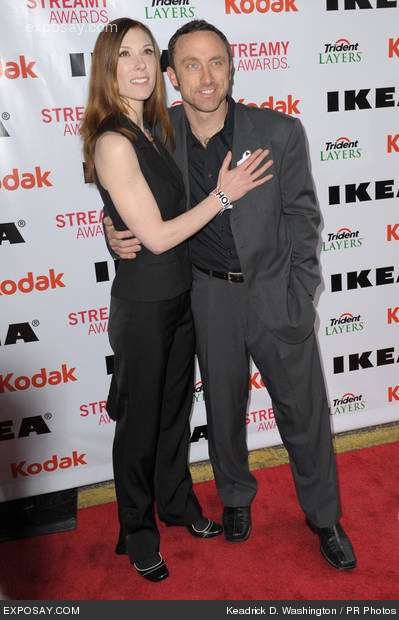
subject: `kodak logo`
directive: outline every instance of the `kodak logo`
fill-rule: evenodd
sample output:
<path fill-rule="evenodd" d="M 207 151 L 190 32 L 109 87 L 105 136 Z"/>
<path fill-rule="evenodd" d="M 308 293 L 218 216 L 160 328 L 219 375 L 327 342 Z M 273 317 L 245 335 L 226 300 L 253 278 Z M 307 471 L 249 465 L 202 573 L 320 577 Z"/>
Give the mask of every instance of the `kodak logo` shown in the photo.
<path fill-rule="evenodd" d="M 255 103 L 247 103 L 248 106 L 253 107 L 258 107 L 263 108 L 267 107 L 287 114 L 299 114 L 301 113 L 298 106 L 301 100 L 297 99 L 294 99 L 293 95 L 289 94 L 286 100 L 277 100 L 272 96 L 268 96 L 270 97 L 259 105 L 259 106 Z M 243 103 L 245 102 L 244 98 L 238 99 L 238 103 Z"/>
<path fill-rule="evenodd" d="M 399 401 L 399 385 L 397 385 L 393 387 L 391 386 L 388 387 L 388 402 Z"/>
<path fill-rule="evenodd" d="M 20 77 L 24 79 L 29 77 L 34 78 L 38 78 L 38 76 L 33 70 L 33 66 L 37 63 L 34 61 L 32 61 L 27 64 L 25 56 L 21 55 L 19 57 L 19 62 L 4 62 L 0 56 L 0 78 L 4 77 L 8 79 L 16 79 Z"/>
<path fill-rule="evenodd" d="M 74 382 L 78 380 L 74 374 L 76 367 L 68 368 L 66 364 L 62 364 L 61 370 L 55 370 L 48 372 L 46 368 L 41 368 L 39 372 L 30 377 L 22 375 L 14 378 L 14 373 L 10 372 L 4 375 L 0 373 L 0 393 L 22 391 L 29 389 L 31 386 L 37 388 L 43 388 L 48 384 L 53 386 L 62 383 Z"/>
<path fill-rule="evenodd" d="M 296 0 L 225 0 L 225 8 L 227 14 L 233 13 L 238 14 L 242 13 L 247 14 L 253 13 L 255 11 L 259 13 L 276 12 L 288 12 L 290 11 L 297 12 L 298 10 L 295 5 Z"/>
<path fill-rule="evenodd" d="M 28 172 L 20 174 L 18 168 L 13 168 L 12 173 L 5 175 L 3 179 L 0 182 L 0 189 L 2 186 L 5 190 L 14 191 L 20 187 L 24 189 L 31 189 L 35 187 L 40 188 L 54 186 L 48 178 L 50 174 L 50 169 L 42 173 L 40 166 L 35 166 L 35 173 Z"/>
<path fill-rule="evenodd" d="M 71 456 L 66 456 L 60 457 L 55 454 L 49 459 L 42 463 L 38 462 L 34 462 L 27 465 L 25 460 L 10 464 L 12 477 L 15 478 L 38 474 L 43 471 L 50 472 L 55 471 L 58 469 L 67 469 L 73 467 L 77 467 L 81 465 L 87 465 L 87 463 L 84 459 L 86 453 L 77 454 L 79 453 L 77 451 L 73 451 Z"/>
<path fill-rule="evenodd" d="M 54 289 L 58 287 L 63 288 L 66 286 L 62 281 L 63 273 L 55 273 L 54 269 L 49 269 L 48 275 L 42 275 L 34 276 L 32 272 L 28 272 L 26 277 L 22 278 L 18 281 L 15 281 L 10 279 L 1 281 L 0 284 L 0 295 L 12 295 L 18 290 L 23 293 L 29 293 L 35 289 L 41 291 L 49 289 L 49 288 Z"/>

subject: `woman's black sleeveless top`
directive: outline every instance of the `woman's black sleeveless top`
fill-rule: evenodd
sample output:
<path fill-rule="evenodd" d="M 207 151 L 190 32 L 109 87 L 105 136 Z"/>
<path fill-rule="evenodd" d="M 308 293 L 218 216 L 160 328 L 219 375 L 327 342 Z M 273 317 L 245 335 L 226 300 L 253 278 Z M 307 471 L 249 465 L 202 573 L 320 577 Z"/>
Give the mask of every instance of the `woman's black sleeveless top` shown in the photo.
<path fill-rule="evenodd" d="M 121 299 L 141 301 L 156 301 L 170 299 L 181 294 L 190 288 L 192 276 L 187 240 L 177 246 L 159 255 L 155 255 L 144 246 L 134 259 L 120 259 L 115 278 L 112 285 L 111 295 Z M 170 155 L 159 141 L 154 138 L 158 151 L 154 147 L 142 131 L 126 117 L 121 115 L 121 126 L 134 129 L 138 140 L 131 143 L 136 153 L 141 170 L 157 203 L 163 220 L 169 220 L 183 213 L 186 207 L 185 189 L 181 173 Z M 110 215 L 116 230 L 126 230 L 127 227 L 117 211 L 107 190 L 103 188 L 95 174 L 96 183 L 104 203 L 104 215 Z M 103 132 L 110 130 L 115 131 L 113 127 L 104 126 Z"/>

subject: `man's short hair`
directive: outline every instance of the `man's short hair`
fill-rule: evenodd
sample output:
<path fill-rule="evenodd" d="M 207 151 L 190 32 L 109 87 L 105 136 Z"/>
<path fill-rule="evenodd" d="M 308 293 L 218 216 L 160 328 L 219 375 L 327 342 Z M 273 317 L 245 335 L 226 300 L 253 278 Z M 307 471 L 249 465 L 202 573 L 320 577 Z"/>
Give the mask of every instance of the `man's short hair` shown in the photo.
<path fill-rule="evenodd" d="M 168 64 L 175 70 L 174 58 L 175 46 L 178 39 L 182 36 L 193 32 L 206 31 L 214 32 L 222 41 L 226 48 L 230 62 L 232 59 L 231 47 L 225 35 L 216 27 L 204 20 L 193 20 L 180 27 L 170 39 L 168 45 Z"/>

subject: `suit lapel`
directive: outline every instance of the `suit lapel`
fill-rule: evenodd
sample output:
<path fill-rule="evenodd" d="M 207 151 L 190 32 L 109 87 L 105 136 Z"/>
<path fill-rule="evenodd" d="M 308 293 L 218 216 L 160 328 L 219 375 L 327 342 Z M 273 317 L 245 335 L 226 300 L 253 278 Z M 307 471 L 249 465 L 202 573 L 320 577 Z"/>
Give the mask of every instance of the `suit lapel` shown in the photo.
<path fill-rule="evenodd" d="M 242 160 L 243 156 L 249 152 L 251 153 L 261 146 L 258 137 L 255 127 L 249 117 L 244 106 L 240 106 L 237 102 L 235 106 L 234 123 L 233 148 L 232 151 L 232 167 L 236 166 L 238 162 Z"/>

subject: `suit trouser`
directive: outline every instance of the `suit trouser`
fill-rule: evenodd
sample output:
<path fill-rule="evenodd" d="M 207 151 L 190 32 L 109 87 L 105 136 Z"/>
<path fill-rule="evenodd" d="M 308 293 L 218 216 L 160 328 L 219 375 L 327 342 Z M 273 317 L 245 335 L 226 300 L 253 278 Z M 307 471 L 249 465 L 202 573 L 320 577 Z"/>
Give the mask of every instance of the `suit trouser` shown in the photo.
<path fill-rule="evenodd" d="M 207 411 L 209 452 L 218 491 L 225 506 L 241 506 L 250 504 L 257 490 L 257 482 L 248 467 L 248 453 L 246 441 L 246 411 L 249 389 L 249 356 L 253 358 L 272 400 L 275 418 L 283 443 L 287 449 L 298 498 L 302 509 L 317 526 L 326 527 L 335 524 L 341 516 L 340 502 L 330 426 L 329 411 L 314 332 L 301 344 L 287 344 L 265 327 L 263 316 L 267 310 L 250 299 L 246 283 L 232 283 L 209 276 L 194 268 L 194 279 L 192 291 L 192 307 L 196 332 L 198 357 L 203 384 Z"/>
<path fill-rule="evenodd" d="M 114 372 L 107 406 L 110 415 L 117 420 L 113 448 L 113 462 L 119 519 L 121 528 L 120 541 L 125 540 L 131 561 L 141 561 L 159 550 L 159 533 L 155 523 L 154 500 L 157 504 L 158 515 L 164 521 L 178 525 L 188 525 L 201 517 L 201 509 L 193 492 L 192 483 L 187 461 L 190 432 L 189 423 L 193 394 L 193 372 L 194 336 L 189 292 L 173 299 L 155 302 L 126 301 L 112 297 L 109 324 L 109 339 L 114 352 Z"/>

